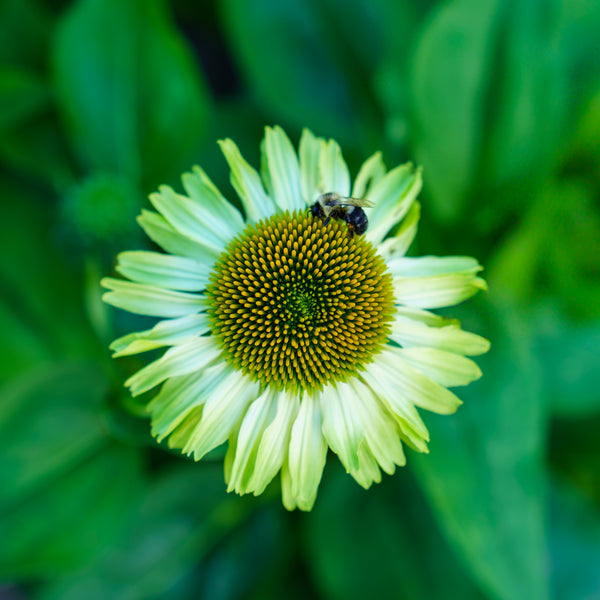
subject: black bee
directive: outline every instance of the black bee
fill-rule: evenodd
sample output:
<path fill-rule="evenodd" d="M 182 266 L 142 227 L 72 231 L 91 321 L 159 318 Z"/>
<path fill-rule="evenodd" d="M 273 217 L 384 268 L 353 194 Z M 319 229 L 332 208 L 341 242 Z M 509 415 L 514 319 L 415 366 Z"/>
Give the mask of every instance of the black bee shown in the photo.
<path fill-rule="evenodd" d="M 329 192 L 319 196 L 316 203 L 311 206 L 310 210 L 313 215 L 325 220 L 323 224 L 325 227 L 332 218 L 345 221 L 348 225 L 349 235 L 351 236 L 355 233 L 360 236 L 365 233 L 368 227 L 368 219 L 361 207 L 374 207 L 372 202 L 364 199 L 345 197 L 333 192 Z"/>

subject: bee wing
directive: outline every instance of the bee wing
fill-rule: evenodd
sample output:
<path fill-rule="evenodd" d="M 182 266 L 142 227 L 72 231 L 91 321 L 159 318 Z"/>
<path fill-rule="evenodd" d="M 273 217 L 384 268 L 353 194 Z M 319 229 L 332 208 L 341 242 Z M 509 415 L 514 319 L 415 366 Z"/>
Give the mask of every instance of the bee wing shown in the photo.
<path fill-rule="evenodd" d="M 345 202 L 344 203 L 359 207 L 372 207 L 376 205 L 372 202 L 368 200 L 360 198 L 344 198 Z"/>

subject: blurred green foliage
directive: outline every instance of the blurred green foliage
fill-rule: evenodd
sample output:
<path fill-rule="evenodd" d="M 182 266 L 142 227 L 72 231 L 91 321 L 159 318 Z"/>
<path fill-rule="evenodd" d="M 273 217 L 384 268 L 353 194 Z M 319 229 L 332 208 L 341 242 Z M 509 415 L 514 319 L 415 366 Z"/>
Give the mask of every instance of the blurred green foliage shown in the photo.
<path fill-rule="evenodd" d="M 140 600 L 144 599 L 393 598 L 567 600 L 600 599 L 600 57 L 600 0 L 228 0 L 196 3 L 189 0 L 0 0 L 0 332 L 0 577 L 2 598 Z M 460 315 L 466 327 L 492 339 L 492 351 L 480 360 L 485 377 L 459 394 L 466 403 L 453 417 L 426 416 L 432 439 L 430 455 L 408 454 L 408 466 L 365 493 L 330 459 L 313 513 L 285 513 L 275 488 L 259 499 L 226 496 L 219 456 L 198 465 L 158 447 L 149 436 L 142 405 L 129 399 L 121 382 L 141 364 L 134 358 L 112 362 L 106 346 L 113 337 L 146 323 L 141 317 L 111 311 L 99 301 L 98 277 L 110 271 L 115 252 L 149 244 L 133 227 L 133 218 L 159 183 L 177 186 L 180 173 L 201 163 L 231 198 L 232 191 L 214 140 L 229 135 L 255 165 L 264 124 L 281 124 L 297 142 L 302 126 L 339 140 L 353 171 L 368 154 L 382 148 L 388 166 L 410 159 L 424 165 L 423 214 L 415 252 L 476 255 L 487 267 L 490 293 L 451 313 Z"/>

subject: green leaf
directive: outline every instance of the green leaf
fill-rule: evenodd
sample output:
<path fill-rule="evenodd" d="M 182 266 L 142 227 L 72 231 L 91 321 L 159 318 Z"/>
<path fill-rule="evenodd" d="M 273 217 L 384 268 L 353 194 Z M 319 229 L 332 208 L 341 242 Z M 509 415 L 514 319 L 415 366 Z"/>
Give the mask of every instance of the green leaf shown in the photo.
<path fill-rule="evenodd" d="M 488 179 L 492 185 L 501 185 L 516 179 L 526 180 L 546 175 L 556 158 L 557 151 L 563 136 L 567 93 L 566 77 L 562 58 L 557 51 L 556 38 L 558 15 L 557 2 L 544 0 L 521 0 L 517 2 L 508 2 L 503 21 L 503 35 L 499 41 L 498 54 L 493 65 L 493 75 L 490 79 L 489 103 L 487 110 L 490 121 L 483 150 L 485 154 L 484 163 Z M 515 194 L 515 200 L 519 206 L 522 202 L 522 194 Z"/>
<path fill-rule="evenodd" d="M 136 500 L 135 514 L 128 520 L 123 536 L 100 561 L 71 576 L 53 581 L 39 596 L 39 600 L 103 600 L 107 598 L 118 600 L 149 598 L 183 598 L 197 597 L 189 587 L 189 579 L 196 565 L 207 556 L 217 542 L 246 516 L 248 504 L 233 496 L 226 496 L 221 465 L 182 464 L 175 466 L 171 463 L 166 471 L 161 472 Z M 188 594 L 174 592 L 179 584 Z"/>
<path fill-rule="evenodd" d="M 529 600 L 545 599 L 548 593 L 545 570 L 544 496 L 543 446 L 544 416 L 537 370 L 531 349 L 531 335 L 514 305 L 491 309 L 479 304 L 478 312 L 487 315 L 488 331 L 472 326 L 491 341 L 492 347 L 488 355 L 478 360 L 484 374 L 482 380 L 459 392 L 464 404 L 456 414 L 450 417 L 427 416 L 426 421 L 431 436 L 430 455 L 412 455 L 409 459 L 448 538 L 462 555 L 472 572 L 493 597 Z"/>
<path fill-rule="evenodd" d="M 600 346 L 600 324 L 576 326 L 560 320 L 554 315 L 550 321 L 542 324 L 543 329 L 537 340 L 536 351 L 544 372 L 544 396 L 550 409 L 555 416 L 567 418 L 580 418 L 600 413 L 600 375 L 598 350 Z"/>
<path fill-rule="evenodd" d="M 597 567 L 600 563 L 600 514 L 597 507 L 574 490 L 555 481 L 551 491 L 550 516 L 550 536 L 551 574 L 552 586 L 556 600 L 579 600 L 583 598 L 594 600 L 600 599 L 600 571 Z"/>
<path fill-rule="evenodd" d="M 371 3 L 357 0 L 343 3 L 333 0 L 309 3 L 297 0 L 282 3 L 277 0 L 265 0 L 249 3 L 244 0 L 227 0 L 222 3 L 224 22 L 234 54 L 253 93 L 275 120 L 293 124 L 299 129 L 307 125 L 320 135 L 337 137 L 341 142 L 355 139 L 366 121 L 376 126 L 377 120 L 370 82 L 374 65 L 381 52 L 381 13 L 372 10 Z"/>
<path fill-rule="evenodd" d="M 484 130 L 484 106 L 492 64 L 494 43 L 498 33 L 500 0 L 458 0 L 439 5 L 419 40 L 412 68 L 411 87 L 415 149 L 418 162 L 423 165 L 432 207 L 440 220 L 456 221 L 462 213 L 473 184 L 474 171 L 478 163 L 481 140 Z"/>
<path fill-rule="evenodd" d="M 25 71 L 7 68 L 0 68 L 0 136 L 7 129 L 11 128 L 39 110 L 48 100 L 47 90 L 39 79 L 34 75 Z"/>
<path fill-rule="evenodd" d="M 343 600 L 362 600 L 366 598 L 435 598 L 441 600 L 479 598 L 479 593 L 461 567 L 436 528 L 431 515 L 409 472 L 402 469 L 392 478 L 385 476 L 383 482 L 364 492 L 338 465 L 326 472 L 314 510 L 302 516 L 302 526 L 306 539 L 306 558 L 323 597 Z"/>
<path fill-rule="evenodd" d="M 126 176 L 141 183 L 143 189 L 154 187 L 161 181 L 169 180 L 188 167 L 207 127 L 209 108 L 208 96 L 198 69 L 187 46 L 172 24 L 161 0 L 78 0 L 58 24 L 53 54 L 54 77 L 59 104 L 71 141 L 84 165 Z"/>
<path fill-rule="evenodd" d="M 103 422 L 102 403 L 108 390 L 107 380 L 96 365 L 58 364 L 51 368 L 29 373 L 0 391 L 0 513 L 0 579 L 49 576 L 70 571 L 92 560 L 111 546 L 120 535 L 132 501 L 138 492 L 140 477 L 139 455 L 136 450 L 117 446 L 108 440 Z"/>
<path fill-rule="evenodd" d="M 7 506 L 18 502 L 49 481 L 63 474 L 96 452 L 105 439 L 100 411 L 102 401 L 108 393 L 108 384 L 102 372 L 94 365 L 56 364 L 50 367 L 28 373 L 10 385 L 0 389 L 1 402 L 0 407 L 0 464 L 0 506 Z"/>

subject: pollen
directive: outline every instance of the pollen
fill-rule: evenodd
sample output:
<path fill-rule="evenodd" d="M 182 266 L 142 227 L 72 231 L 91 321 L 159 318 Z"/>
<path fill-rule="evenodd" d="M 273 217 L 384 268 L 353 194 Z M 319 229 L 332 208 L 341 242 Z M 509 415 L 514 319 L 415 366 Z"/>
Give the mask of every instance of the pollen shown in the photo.
<path fill-rule="evenodd" d="M 229 244 L 214 266 L 207 291 L 211 329 L 229 362 L 259 382 L 287 390 L 314 390 L 334 381 L 343 381 L 362 370 L 383 347 L 389 334 L 394 307 L 391 277 L 383 260 L 364 236 L 350 236 L 346 222 L 332 221 L 325 226 L 322 219 L 303 212 L 286 212 L 249 226 Z"/>

